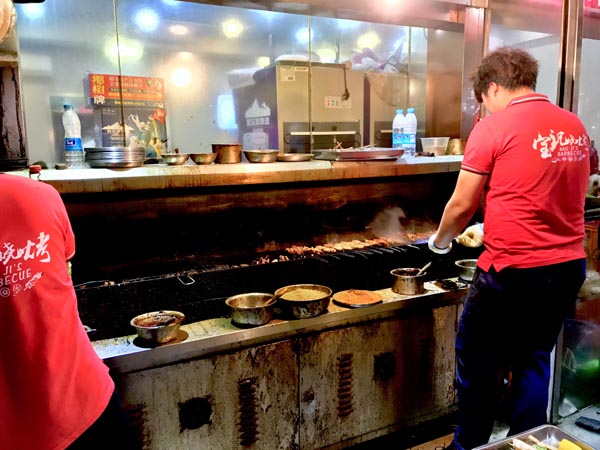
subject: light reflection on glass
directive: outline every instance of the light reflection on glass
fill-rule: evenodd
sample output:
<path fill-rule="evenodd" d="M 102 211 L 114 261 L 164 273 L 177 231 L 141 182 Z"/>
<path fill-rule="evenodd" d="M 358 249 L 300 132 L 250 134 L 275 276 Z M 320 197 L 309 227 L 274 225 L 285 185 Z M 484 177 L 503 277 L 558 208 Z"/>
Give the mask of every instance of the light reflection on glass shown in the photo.
<path fill-rule="evenodd" d="M 257 58 L 257 65 L 260 67 L 265 67 L 269 65 L 271 60 L 270 57 L 266 56 L 261 56 Z"/>
<path fill-rule="evenodd" d="M 175 68 L 171 74 L 171 80 L 176 87 L 185 87 L 191 84 L 193 77 L 191 72 L 188 68 Z"/>
<path fill-rule="evenodd" d="M 338 29 L 343 30 L 351 30 L 360 27 L 361 23 L 361 22 L 353 20 L 343 19 L 336 19 L 336 22 Z"/>
<path fill-rule="evenodd" d="M 223 32 L 227 38 L 235 38 L 239 36 L 243 32 L 244 28 L 242 23 L 235 19 L 229 19 L 222 23 L 222 28 Z"/>
<path fill-rule="evenodd" d="M 336 56 L 336 51 L 330 48 L 323 48 L 318 50 L 315 52 L 319 55 L 321 62 L 323 62 L 330 63 L 335 62 Z"/>
<path fill-rule="evenodd" d="M 296 41 L 301 44 L 305 44 L 309 42 L 309 38 L 310 34 L 309 30 L 307 27 L 303 27 L 298 30 L 295 34 Z"/>
<path fill-rule="evenodd" d="M 371 32 L 361 35 L 357 40 L 357 44 L 359 48 L 368 48 L 373 49 L 377 47 L 381 42 L 381 41 L 377 33 Z"/>
<path fill-rule="evenodd" d="M 177 35 L 183 35 L 187 34 L 189 30 L 186 26 L 180 25 L 170 25 L 169 30 L 172 34 Z"/>
<path fill-rule="evenodd" d="M 22 11 L 26 17 L 32 19 L 36 19 L 44 16 L 45 12 L 44 6 L 40 4 L 26 4 L 21 6 Z"/>
<path fill-rule="evenodd" d="M 159 22 L 159 17 L 157 13 L 151 9 L 145 8 L 137 11 L 134 17 L 134 21 L 140 29 L 145 32 L 150 32 L 154 31 L 158 28 Z"/>
<path fill-rule="evenodd" d="M 124 40 L 122 37 L 118 45 L 115 39 L 112 39 L 106 42 L 104 52 L 106 57 L 113 62 L 117 61 L 120 53 L 121 60 L 128 62 L 138 61 L 143 55 L 143 48 L 142 44 L 134 40 Z"/>
<path fill-rule="evenodd" d="M 181 59 L 186 60 L 190 60 L 193 58 L 193 54 L 191 52 L 185 51 L 181 51 L 183 52 L 179 52 L 178 55 Z"/>

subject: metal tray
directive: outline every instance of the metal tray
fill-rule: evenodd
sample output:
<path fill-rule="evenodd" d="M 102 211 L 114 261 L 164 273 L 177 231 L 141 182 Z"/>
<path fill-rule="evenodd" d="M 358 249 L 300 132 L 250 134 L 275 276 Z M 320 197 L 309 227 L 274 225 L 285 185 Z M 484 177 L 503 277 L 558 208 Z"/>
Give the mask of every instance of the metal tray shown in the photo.
<path fill-rule="evenodd" d="M 538 427 L 493 443 L 477 447 L 475 450 L 511 450 L 514 448 L 510 444 L 513 438 L 519 439 L 529 444 L 534 444 L 526 438 L 530 435 L 533 436 L 543 443 L 550 444 L 558 447 L 559 442 L 563 439 L 566 439 L 579 446 L 583 450 L 594 450 L 592 447 L 582 442 L 573 436 L 567 433 L 561 429 L 553 425 L 543 425 Z"/>
<path fill-rule="evenodd" d="M 404 150 L 400 149 L 378 148 L 370 148 L 362 150 L 354 150 L 350 149 L 346 150 L 313 150 L 316 155 L 316 159 L 320 159 L 338 161 L 354 161 L 377 160 L 394 160 L 403 155 Z"/>

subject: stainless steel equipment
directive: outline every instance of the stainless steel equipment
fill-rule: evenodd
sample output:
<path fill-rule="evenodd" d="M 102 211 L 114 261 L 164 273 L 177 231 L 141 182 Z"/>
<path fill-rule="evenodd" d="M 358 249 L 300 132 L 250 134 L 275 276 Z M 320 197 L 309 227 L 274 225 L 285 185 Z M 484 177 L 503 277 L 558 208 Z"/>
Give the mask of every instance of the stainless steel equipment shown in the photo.
<path fill-rule="evenodd" d="M 279 61 L 273 65 L 257 71 L 253 76 L 254 84 L 233 89 L 240 141 L 244 143 L 244 149 L 254 149 L 277 148 L 281 151 L 290 152 L 308 152 L 313 148 L 332 148 L 336 142 L 342 142 L 346 146 L 362 146 L 364 96 L 364 73 L 352 70 L 343 64 L 310 63 L 295 61 Z"/>

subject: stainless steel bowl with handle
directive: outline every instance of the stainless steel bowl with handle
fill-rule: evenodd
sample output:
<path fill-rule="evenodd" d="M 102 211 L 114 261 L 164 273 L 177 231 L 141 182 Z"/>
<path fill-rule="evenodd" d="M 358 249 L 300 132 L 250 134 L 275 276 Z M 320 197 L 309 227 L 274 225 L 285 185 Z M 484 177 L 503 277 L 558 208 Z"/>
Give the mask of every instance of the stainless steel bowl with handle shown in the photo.
<path fill-rule="evenodd" d="M 394 277 L 394 281 L 392 289 L 393 292 L 404 295 L 419 295 L 425 293 L 424 283 L 426 272 L 420 273 L 420 268 L 398 268 L 393 270 L 389 273 Z"/>
<path fill-rule="evenodd" d="M 139 315 L 133 318 L 130 323 L 135 329 L 140 338 L 151 343 L 160 344 L 168 342 L 176 338 L 178 332 L 181 324 L 185 318 L 184 314 L 178 311 L 164 310 L 160 310 Z"/>
<path fill-rule="evenodd" d="M 231 310 L 231 317 L 234 324 L 245 326 L 258 326 L 266 324 L 271 320 L 274 306 L 276 302 L 274 294 L 260 293 L 247 293 L 240 294 L 227 298 L 225 302 Z"/>

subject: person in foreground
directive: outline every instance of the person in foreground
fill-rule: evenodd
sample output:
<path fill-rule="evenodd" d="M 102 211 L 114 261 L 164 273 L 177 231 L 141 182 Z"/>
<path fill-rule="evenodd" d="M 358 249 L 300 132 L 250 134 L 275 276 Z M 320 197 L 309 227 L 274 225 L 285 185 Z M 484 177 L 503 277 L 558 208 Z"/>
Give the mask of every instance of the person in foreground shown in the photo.
<path fill-rule="evenodd" d="M 76 295 L 68 271 L 67 262 L 75 253 L 75 240 L 65 207 L 57 191 L 49 185 L 19 176 L 0 173 L 0 308 L 0 343 L 0 448 L 18 450 L 105 449 L 131 449 L 133 440 L 107 367 L 95 352 L 78 315 Z"/>
<path fill-rule="evenodd" d="M 573 314 L 578 292 L 585 278 L 584 225 L 584 202 L 588 180 L 590 140 L 582 123 L 575 115 L 552 104 L 545 95 L 535 93 L 539 63 L 524 50 L 504 47 L 493 52 L 484 58 L 472 78 L 475 95 L 490 115 L 476 124 L 469 138 L 455 189 L 444 210 L 439 227 L 429 241 L 429 248 L 436 253 L 449 253 L 453 240 L 468 223 L 477 209 L 482 193 L 485 200 L 483 236 L 484 247 L 459 323 L 455 346 L 458 401 L 458 423 L 451 447 L 468 450 L 487 443 L 493 428 L 499 372 L 507 366 L 512 372 L 509 435 L 547 423 L 548 392 L 550 379 L 550 356 L 565 318 Z M 468 230 L 473 238 L 474 229 Z"/>

